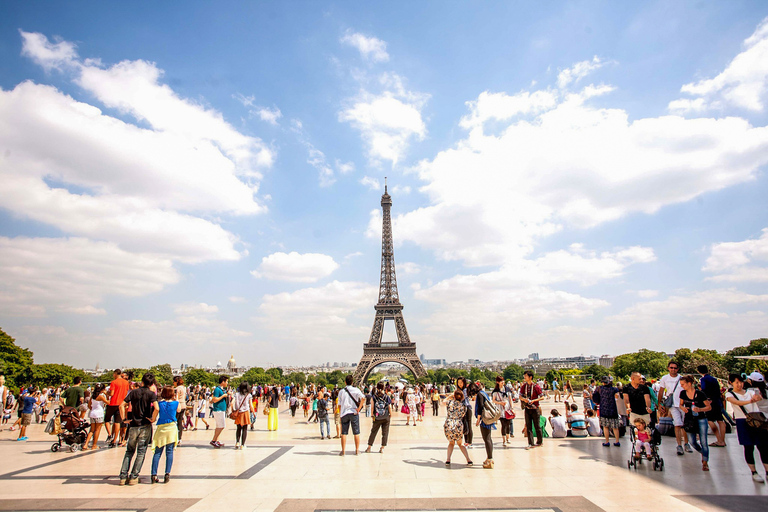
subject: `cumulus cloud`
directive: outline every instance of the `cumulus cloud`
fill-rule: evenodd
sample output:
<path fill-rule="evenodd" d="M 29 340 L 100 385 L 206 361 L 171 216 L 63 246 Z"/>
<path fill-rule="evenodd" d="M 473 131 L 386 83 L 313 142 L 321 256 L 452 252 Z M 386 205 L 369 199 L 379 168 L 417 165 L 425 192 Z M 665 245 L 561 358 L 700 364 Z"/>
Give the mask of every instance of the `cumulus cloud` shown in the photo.
<path fill-rule="evenodd" d="M 764 18 L 753 34 L 743 42 L 743 51 L 736 56 L 723 71 L 713 78 L 708 78 L 686 84 L 681 87 L 681 92 L 697 97 L 693 100 L 677 100 L 670 103 L 670 111 L 680 110 L 686 106 L 696 107 L 685 109 L 696 111 L 706 108 L 722 108 L 728 105 L 752 111 L 763 111 L 765 104 L 765 96 L 768 89 L 768 18 Z"/>
<path fill-rule="evenodd" d="M 376 178 L 368 176 L 364 176 L 359 182 L 361 184 L 366 187 L 370 190 L 381 190 L 382 188 L 380 181 Z"/>
<path fill-rule="evenodd" d="M 385 62 L 389 60 L 389 55 L 386 50 L 387 44 L 383 41 L 374 37 L 369 37 L 351 30 L 347 30 L 343 37 L 340 40 L 341 43 L 352 46 L 358 50 L 363 58 L 372 62 Z"/>
<path fill-rule="evenodd" d="M 282 252 L 277 252 L 263 258 L 258 269 L 251 272 L 254 277 L 285 281 L 311 283 L 328 276 L 336 270 L 339 266 L 332 257 L 324 254 L 310 253 L 301 254 L 297 252 L 286 253 Z"/>
<path fill-rule="evenodd" d="M 764 228 L 760 237 L 756 239 L 750 239 L 739 242 L 725 242 L 713 244 L 709 255 L 702 270 L 706 272 L 715 274 L 707 279 L 718 282 L 768 282 L 768 228 Z"/>
<path fill-rule="evenodd" d="M 250 115 L 258 118 L 274 126 L 278 126 L 278 120 L 282 117 L 282 113 L 279 108 L 275 107 L 272 108 L 263 106 L 257 105 L 255 96 L 246 96 L 240 93 L 239 93 L 232 96 L 247 108 Z"/>
<path fill-rule="evenodd" d="M 204 303 L 194 303 L 190 302 L 190 303 L 179 304 L 174 307 L 174 312 L 178 315 L 185 316 L 204 315 L 217 313 L 219 311 L 217 306 Z"/>
<path fill-rule="evenodd" d="M 576 84 L 582 79 L 605 64 L 598 56 L 594 56 L 592 60 L 587 60 L 576 63 L 570 67 L 560 71 L 557 78 L 557 86 L 562 89 L 571 84 Z"/>

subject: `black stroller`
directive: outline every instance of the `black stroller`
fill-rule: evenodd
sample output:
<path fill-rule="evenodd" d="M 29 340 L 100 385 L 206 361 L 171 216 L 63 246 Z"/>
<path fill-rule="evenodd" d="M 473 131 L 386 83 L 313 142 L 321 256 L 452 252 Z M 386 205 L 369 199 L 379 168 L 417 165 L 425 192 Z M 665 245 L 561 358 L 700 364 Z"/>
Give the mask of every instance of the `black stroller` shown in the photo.
<path fill-rule="evenodd" d="M 58 441 L 52 444 L 51 449 L 52 452 L 58 452 L 62 447 L 63 443 L 69 446 L 69 451 L 74 452 L 79 451 L 86 440 L 89 429 L 89 424 L 85 421 L 79 418 L 76 408 L 64 406 L 64 407 L 55 409 L 54 416 L 50 421 L 46 430 L 49 434 L 57 436 Z"/>
<path fill-rule="evenodd" d="M 659 454 L 659 448 L 662 438 L 661 434 L 654 428 L 648 427 L 650 438 L 649 442 L 650 446 L 650 453 L 646 453 L 644 446 L 641 452 L 636 451 L 636 429 L 634 425 L 629 425 L 627 428 L 630 435 L 631 455 L 628 461 L 628 469 L 637 468 L 637 466 L 642 464 L 644 456 L 653 464 L 654 471 L 664 471 L 664 461 Z"/>

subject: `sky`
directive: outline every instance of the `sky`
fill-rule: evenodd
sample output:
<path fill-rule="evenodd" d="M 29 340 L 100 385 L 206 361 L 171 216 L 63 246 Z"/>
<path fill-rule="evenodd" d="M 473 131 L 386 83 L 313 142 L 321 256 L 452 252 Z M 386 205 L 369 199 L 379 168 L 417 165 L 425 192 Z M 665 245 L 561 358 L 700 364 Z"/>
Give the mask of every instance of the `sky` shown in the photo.
<path fill-rule="evenodd" d="M 358 361 L 373 323 L 381 261 L 381 197 L 386 176 L 391 197 L 398 286 L 411 339 L 427 358 L 509 360 L 537 352 L 543 357 L 619 354 L 645 348 L 668 351 L 681 347 L 726 350 L 768 334 L 768 5 L 764 2 L 384 2 L 209 2 L 112 4 L 111 2 L 4 2 L 0 17 L 0 327 L 35 352 L 35 360 L 83 366 L 215 365 L 234 355 L 239 364 L 262 367 Z M 390 321 L 383 341 L 396 339 Z"/>

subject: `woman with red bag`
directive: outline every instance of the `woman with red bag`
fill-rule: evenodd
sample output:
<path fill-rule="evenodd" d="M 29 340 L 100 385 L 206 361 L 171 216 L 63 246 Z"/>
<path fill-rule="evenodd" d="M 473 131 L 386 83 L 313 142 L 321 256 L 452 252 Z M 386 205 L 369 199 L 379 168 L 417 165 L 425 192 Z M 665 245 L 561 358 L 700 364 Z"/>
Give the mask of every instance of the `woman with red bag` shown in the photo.
<path fill-rule="evenodd" d="M 502 415 L 499 419 L 501 423 L 501 433 L 503 441 L 503 447 L 507 447 L 507 445 L 511 444 L 510 437 L 513 437 L 512 432 L 512 421 L 515 416 L 512 406 L 511 396 L 506 390 L 504 378 L 501 376 L 496 376 L 496 385 L 491 396 L 492 400 L 502 411 Z"/>

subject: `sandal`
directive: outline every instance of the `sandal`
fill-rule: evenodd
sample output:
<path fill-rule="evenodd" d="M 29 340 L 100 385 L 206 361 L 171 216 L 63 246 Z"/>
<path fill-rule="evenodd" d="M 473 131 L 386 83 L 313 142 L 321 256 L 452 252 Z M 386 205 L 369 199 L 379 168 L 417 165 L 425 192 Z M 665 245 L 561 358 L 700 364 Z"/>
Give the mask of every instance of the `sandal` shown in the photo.
<path fill-rule="evenodd" d="M 451 462 L 449 461 L 445 461 L 445 466 L 450 466 L 451 464 Z"/>

